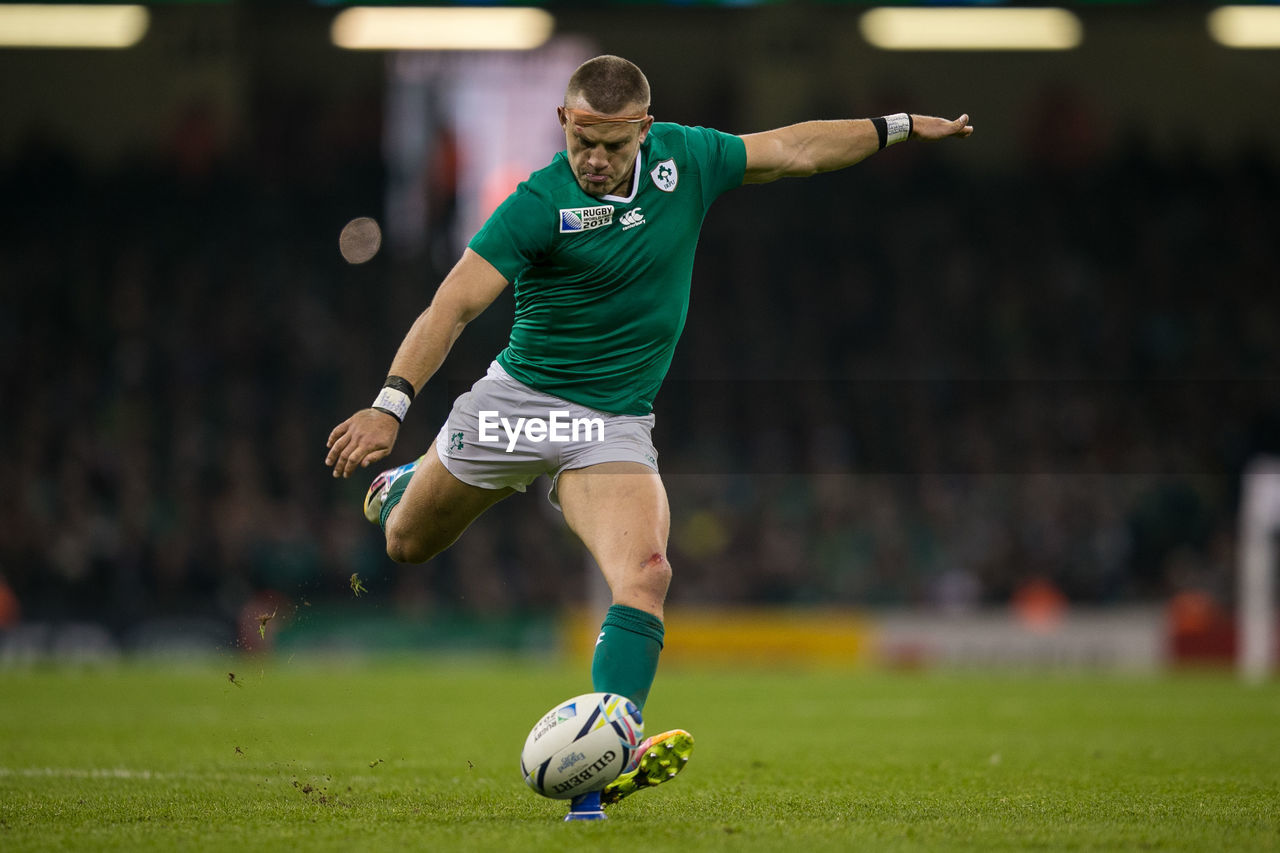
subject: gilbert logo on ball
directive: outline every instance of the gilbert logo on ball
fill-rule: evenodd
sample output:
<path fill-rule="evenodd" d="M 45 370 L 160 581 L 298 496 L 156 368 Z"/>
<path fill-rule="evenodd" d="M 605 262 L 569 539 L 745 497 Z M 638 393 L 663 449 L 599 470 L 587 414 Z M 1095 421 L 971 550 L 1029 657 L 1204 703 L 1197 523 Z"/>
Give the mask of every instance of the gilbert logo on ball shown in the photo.
<path fill-rule="evenodd" d="M 529 733 L 521 758 L 521 771 L 529 787 L 540 794 L 554 799 L 566 799 L 603 788 L 617 777 L 626 766 L 644 738 L 641 712 L 631 701 L 617 694 L 591 693 L 572 698 L 558 704 L 540 718 Z"/>
<path fill-rule="evenodd" d="M 367 262 L 375 256 L 380 248 L 382 236 L 378 223 L 371 217 L 357 217 L 346 224 L 339 235 L 339 248 L 344 259 L 351 264 L 359 264 Z"/>

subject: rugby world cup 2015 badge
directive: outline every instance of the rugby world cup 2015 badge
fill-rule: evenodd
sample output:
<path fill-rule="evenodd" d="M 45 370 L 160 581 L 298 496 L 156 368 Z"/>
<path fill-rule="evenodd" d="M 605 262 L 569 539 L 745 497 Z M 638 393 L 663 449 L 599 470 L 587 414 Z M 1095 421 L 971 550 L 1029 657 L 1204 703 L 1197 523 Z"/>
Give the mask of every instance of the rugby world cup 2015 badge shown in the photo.
<path fill-rule="evenodd" d="M 614 208 L 608 204 L 594 207 L 563 209 L 559 209 L 559 233 L 568 233 L 579 232 L 601 228 L 612 223 Z"/>
<path fill-rule="evenodd" d="M 673 192 L 678 182 L 678 172 L 673 159 L 667 159 L 657 164 L 650 172 L 653 182 L 657 188 L 665 192 Z"/>

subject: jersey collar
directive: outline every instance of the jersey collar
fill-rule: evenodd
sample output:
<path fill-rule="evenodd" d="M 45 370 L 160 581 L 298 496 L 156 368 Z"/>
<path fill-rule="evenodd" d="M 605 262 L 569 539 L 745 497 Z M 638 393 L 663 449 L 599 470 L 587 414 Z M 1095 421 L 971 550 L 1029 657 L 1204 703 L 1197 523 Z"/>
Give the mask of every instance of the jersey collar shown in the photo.
<path fill-rule="evenodd" d="M 623 203 L 629 203 L 634 200 L 638 192 L 642 172 L 643 152 L 643 146 L 637 149 L 636 161 L 635 161 L 629 195 L 626 196 L 610 195 L 601 196 L 602 200 Z"/>

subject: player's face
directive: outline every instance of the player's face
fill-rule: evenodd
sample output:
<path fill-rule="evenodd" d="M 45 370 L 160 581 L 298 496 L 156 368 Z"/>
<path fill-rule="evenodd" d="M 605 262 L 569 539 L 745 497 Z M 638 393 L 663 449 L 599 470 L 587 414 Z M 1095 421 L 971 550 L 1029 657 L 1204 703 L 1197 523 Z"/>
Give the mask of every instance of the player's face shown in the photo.
<path fill-rule="evenodd" d="M 586 126 L 577 125 L 561 108 L 559 116 L 566 135 L 566 149 L 569 162 L 579 186 L 588 194 L 599 197 L 626 190 L 633 174 L 637 151 L 647 134 L 652 118 L 639 123 L 605 123 Z M 591 109 L 584 103 L 569 106 L 584 109 Z M 644 112 L 642 106 L 632 112 Z"/>

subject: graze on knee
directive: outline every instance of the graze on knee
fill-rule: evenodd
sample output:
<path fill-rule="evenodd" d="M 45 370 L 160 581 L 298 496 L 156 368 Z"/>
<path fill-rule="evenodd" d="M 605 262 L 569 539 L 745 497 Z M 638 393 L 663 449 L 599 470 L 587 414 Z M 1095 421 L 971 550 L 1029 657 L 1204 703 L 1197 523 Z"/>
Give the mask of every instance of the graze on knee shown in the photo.
<path fill-rule="evenodd" d="M 641 563 L 641 569 L 647 569 L 656 567 L 666 562 L 666 557 L 661 553 L 655 552 Z"/>

